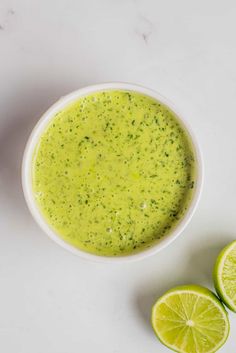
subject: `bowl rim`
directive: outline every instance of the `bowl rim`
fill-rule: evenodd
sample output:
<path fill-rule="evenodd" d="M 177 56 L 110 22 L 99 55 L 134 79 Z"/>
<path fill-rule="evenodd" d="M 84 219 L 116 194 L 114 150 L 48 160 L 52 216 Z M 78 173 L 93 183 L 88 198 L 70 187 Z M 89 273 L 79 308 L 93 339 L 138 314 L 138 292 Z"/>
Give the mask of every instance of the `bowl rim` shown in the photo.
<path fill-rule="evenodd" d="M 202 191 L 204 174 L 202 154 L 196 138 L 189 124 L 183 117 L 173 103 L 157 92 L 152 89 L 136 84 L 123 82 L 107 82 L 84 87 L 74 91 L 62 97 L 51 106 L 40 118 L 33 129 L 29 137 L 23 154 L 22 167 L 22 184 L 23 192 L 26 202 L 31 214 L 36 222 L 45 233 L 60 246 L 74 254 L 80 256 L 81 258 L 95 262 L 112 263 L 131 262 L 143 259 L 159 252 L 173 242 L 184 230 L 190 221 L 198 205 Z M 118 256 L 102 256 L 93 254 L 74 247 L 59 237 L 46 221 L 37 206 L 33 195 L 31 179 L 31 167 L 33 152 L 38 141 L 45 128 L 58 111 L 64 108 L 69 104 L 83 96 L 105 90 L 124 90 L 136 92 L 143 94 L 157 100 L 165 105 L 174 112 L 183 127 L 186 131 L 192 144 L 195 155 L 196 181 L 195 191 L 187 210 L 177 225 L 170 233 L 166 235 L 149 248 L 133 254 Z"/>

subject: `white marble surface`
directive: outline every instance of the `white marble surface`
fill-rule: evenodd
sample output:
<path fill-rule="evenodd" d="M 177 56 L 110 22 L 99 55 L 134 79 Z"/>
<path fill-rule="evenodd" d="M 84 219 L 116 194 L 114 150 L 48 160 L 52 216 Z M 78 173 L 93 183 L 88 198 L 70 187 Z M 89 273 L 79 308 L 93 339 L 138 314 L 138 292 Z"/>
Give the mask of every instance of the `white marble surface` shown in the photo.
<path fill-rule="evenodd" d="M 169 288 L 177 284 L 198 283 L 212 288 L 211 272 L 216 255 L 222 246 L 236 237 L 235 197 L 236 193 L 236 29 L 236 1 L 180 0 L 1 0 L 0 5 L 0 353 L 93 353 L 144 353 L 169 352 L 156 339 L 149 325 L 150 308 L 155 298 Z M 77 88 L 102 81 L 127 81 L 142 84 L 157 90 L 170 99 L 183 111 L 197 134 L 204 154 L 206 174 L 203 195 L 198 209 L 191 223 L 181 237 L 161 253 L 141 262 L 113 266 L 86 262 L 61 249 L 44 235 L 32 219 L 23 200 L 20 182 L 20 168 L 23 148 L 30 131 L 40 115 L 60 96 Z M 236 352 L 236 315 L 230 313 L 231 335 L 221 353 L 232 353 Z"/>

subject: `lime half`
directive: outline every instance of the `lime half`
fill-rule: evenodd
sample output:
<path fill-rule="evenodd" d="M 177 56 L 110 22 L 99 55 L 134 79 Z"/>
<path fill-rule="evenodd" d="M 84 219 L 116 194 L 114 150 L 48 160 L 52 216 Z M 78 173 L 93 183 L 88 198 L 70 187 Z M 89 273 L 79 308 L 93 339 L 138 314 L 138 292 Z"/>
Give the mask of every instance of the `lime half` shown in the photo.
<path fill-rule="evenodd" d="M 236 312 L 236 241 L 234 241 L 231 243 L 222 250 L 217 259 L 214 269 L 213 277 L 216 290 L 218 294 L 227 307 L 235 312 Z"/>
<path fill-rule="evenodd" d="M 152 310 L 152 326 L 157 336 L 164 345 L 177 352 L 182 353 L 210 353 L 215 352 L 226 342 L 229 332 L 229 323 L 227 314 L 223 306 L 216 296 L 209 290 L 203 287 L 195 285 L 187 285 L 174 288 L 165 293 L 162 297 L 157 300 Z"/>

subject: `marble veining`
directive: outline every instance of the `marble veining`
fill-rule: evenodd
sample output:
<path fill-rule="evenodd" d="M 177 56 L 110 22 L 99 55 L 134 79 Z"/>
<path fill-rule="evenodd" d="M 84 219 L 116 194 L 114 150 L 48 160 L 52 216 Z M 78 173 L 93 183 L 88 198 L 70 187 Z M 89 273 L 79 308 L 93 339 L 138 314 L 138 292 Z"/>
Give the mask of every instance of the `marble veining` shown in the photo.
<path fill-rule="evenodd" d="M 13 8 L 9 8 L 5 10 L 5 13 L 3 10 L 2 15 L 2 19 L 0 19 L 0 31 L 4 31 L 7 27 L 9 23 L 11 17 L 15 15 L 15 10 Z"/>
<path fill-rule="evenodd" d="M 153 29 L 153 25 L 151 21 L 143 15 L 139 14 L 138 18 L 138 22 L 135 28 L 135 33 L 146 43 L 144 44 L 148 44 L 151 34 L 152 36 Z"/>

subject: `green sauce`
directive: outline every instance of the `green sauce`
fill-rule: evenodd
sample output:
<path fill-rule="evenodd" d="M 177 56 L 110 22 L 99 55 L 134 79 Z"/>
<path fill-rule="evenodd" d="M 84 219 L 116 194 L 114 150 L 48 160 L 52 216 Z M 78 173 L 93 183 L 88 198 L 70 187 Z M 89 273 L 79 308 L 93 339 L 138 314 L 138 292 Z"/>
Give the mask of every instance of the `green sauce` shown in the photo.
<path fill-rule="evenodd" d="M 32 168 L 33 190 L 37 204 L 47 222 L 61 238 L 68 243 L 85 251 L 99 255 L 111 256 L 131 254 L 149 247 L 170 232 L 184 214 L 192 197 L 195 177 L 194 154 L 187 134 L 172 111 L 154 99 L 134 92 L 109 90 L 82 97 L 57 113 L 50 122 L 40 138 L 34 153 Z"/>

